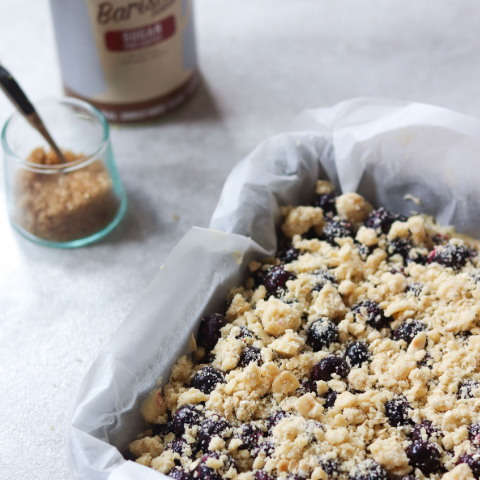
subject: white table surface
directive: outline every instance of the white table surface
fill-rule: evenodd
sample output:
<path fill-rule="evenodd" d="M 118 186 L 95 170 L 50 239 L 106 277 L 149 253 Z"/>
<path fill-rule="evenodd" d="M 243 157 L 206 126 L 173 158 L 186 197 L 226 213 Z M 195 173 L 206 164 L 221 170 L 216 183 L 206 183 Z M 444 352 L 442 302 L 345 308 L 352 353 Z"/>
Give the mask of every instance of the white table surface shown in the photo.
<path fill-rule="evenodd" d="M 171 249 L 192 225 L 207 226 L 225 178 L 233 165 L 265 138 L 288 127 L 290 121 L 304 108 L 327 106 L 354 96 L 394 97 L 436 104 L 480 117 L 480 6 L 477 0 L 382 1 L 374 0 L 245 0 L 238 2 L 223 0 L 195 0 L 199 56 L 205 84 L 189 107 L 166 123 L 145 128 L 125 128 L 112 130 L 113 145 L 130 201 L 126 218 L 115 232 L 97 245 L 73 251 L 62 251 L 36 246 L 14 234 L 6 217 L 3 182 L 0 178 L 0 479 L 70 479 L 65 463 L 65 439 L 68 417 L 77 388 L 92 362 L 155 275 Z M 62 94 L 48 1 L 44 0 L 0 0 L 0 58 L 34 100 Z M 0 94 L 0 125 L 13 109 Z"/>

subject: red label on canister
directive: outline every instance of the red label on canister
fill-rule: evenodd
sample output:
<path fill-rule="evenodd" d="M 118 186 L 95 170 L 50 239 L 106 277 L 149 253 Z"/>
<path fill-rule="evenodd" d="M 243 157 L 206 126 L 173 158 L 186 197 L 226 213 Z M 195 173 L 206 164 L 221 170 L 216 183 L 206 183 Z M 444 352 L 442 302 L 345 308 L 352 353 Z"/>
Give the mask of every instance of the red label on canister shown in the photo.
<path fill-rule="evenodd" d="M 172 15 L 160 21 L 134 29 L 110 31 L 105 33 L 105 40 L 107 49 L 111 51 L 129 51 L 149 47 L 165 40 L 172 36 L 175 32 L 175 19 Z"/>

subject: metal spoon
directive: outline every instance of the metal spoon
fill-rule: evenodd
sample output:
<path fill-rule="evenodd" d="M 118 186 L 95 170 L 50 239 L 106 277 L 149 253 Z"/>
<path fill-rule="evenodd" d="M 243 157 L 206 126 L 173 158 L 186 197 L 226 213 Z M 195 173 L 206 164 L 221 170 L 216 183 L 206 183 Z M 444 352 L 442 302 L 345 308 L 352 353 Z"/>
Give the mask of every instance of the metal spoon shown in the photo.
<path fill-rule="evenodd" d="M 9 72 L 0 64 L 0 87 L 20 112 L 26 119 L 42 136 L 48 143 L 62 163 L 67 163 L 65 157 L 56 144 L 29 100 L 19 85 Z"/>

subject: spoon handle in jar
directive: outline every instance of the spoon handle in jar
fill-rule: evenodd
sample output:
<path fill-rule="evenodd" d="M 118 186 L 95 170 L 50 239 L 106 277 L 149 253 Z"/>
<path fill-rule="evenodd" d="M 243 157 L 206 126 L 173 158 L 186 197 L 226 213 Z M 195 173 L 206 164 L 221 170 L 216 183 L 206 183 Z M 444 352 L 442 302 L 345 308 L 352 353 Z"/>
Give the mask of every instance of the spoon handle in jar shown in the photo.
<path fill-rule="evenodd" d="M 16 107 L 24 116 L 29 123 L 40 133 L 50 146 L 62 163 L 66 163 L 65 157 L 56 144 L 29 100 L 21 88 L 11 74 L 0 63 L 0 87 Z"/>
<path fill-rule="evenodd" d="M 33 106 L 24 93 L 18 84 L 8 71 L 0 64 L 0 87 L 14 104 L 21 113 L 25 116 L 32 114 L 35 110 L 34 110 Z"/>

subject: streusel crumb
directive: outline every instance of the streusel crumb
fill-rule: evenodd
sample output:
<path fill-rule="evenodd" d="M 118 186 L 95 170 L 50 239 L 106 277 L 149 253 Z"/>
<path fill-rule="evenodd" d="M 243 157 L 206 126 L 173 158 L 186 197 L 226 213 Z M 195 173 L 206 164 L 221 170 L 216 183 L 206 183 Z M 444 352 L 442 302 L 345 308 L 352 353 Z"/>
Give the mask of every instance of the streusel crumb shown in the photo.
<path fill-rule="evenodd" d="M 357 194 L 337 195 L 329 182 L 319 181 L 314 206 L 283 207 L 284 221 L 276 259 L 250 263 L 250 277 L 243 288 L 231 289 L 225 314 L 215 314 L 202 320 L 195 353 L 179 360 L 166 387 L 154 391 L 141 410 L 150 428 L 128 448 L 137 461 L 179 480 L 209 479 L 262 480 L 287 479 L 338 480 L 471 480 L 480 478 L 480 273 L 477 241 L 436 225 L 431 218 L 415 215 L 408 218 L 372 206 Z"/>

